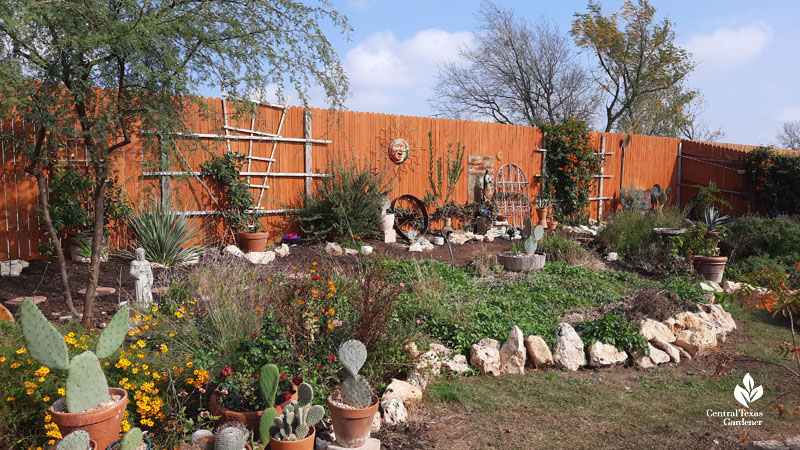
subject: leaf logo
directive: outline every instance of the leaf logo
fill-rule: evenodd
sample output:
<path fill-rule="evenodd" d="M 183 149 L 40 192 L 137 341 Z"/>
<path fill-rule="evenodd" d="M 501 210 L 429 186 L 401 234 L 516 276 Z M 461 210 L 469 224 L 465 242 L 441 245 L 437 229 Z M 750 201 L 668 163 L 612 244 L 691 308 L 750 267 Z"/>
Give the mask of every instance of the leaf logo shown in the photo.
<path fill-rule="evenodd" d="M 749 408 L 749 404 L 759 399 L 763 394 L 763 389 L 761 385 L 754 387 L 754 381 L 748 372 L 743 379 L 744 388 L 738 385 L 738 383 L 734 391 L 734 396 L 736 400 L 746 408 Z"/>

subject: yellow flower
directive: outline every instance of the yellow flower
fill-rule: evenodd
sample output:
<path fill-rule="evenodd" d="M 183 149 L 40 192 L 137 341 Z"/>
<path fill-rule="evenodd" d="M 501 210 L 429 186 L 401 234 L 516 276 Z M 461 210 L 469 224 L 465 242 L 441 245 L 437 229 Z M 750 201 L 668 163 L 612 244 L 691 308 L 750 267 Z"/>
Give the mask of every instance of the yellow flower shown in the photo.
<path fill-rule="evenodd" d="M 58 388 L 58 395 L 63 396 L 65 396 L 65 389 L 63 388 Z"/>
<path fill-rule="evenodd" d="M 158 310 L 158 306 L 154 306 L 151 310 L 153 312 L 157 312 Z"/>
<path fill-rule="evenodd" d="M 38 380 L 40 383 L 45 381 L 45 377 L 42 377 L 38 378 Z"/>
<path fill-rule="evenodd" d="M 146 343 L 142 340 L 138 340 L 136 344 L 141 348 L 144 348 L 146 345 Z"/>
<path fill-rule="evenodd" d="M 329 329 L 333 329 L 334 327 L 335 326 L 331 323 L 328 323 L 327 325 Z"/>
<path fill-rule="evenodd" d="M 15 398 L 11 396 L 10 396 L 8 397 L 7 397 L 6 401 L 10 402 L 15 400 Z"/>
<path fill-rule="evenodd" d="M 179 311 L 175 311 L 174 315 L 178 318 L 178 319 L 183 318 L 183 314 Z"/>
<path fill-rule="evenodd" d="M 49 374 L 50 370 L 48 367 L 44 366 L 39 366 L 41 367 L 34 372 L 34 376 L 41 377 L 43 377 Z"/>
<path fill-rule="evenodd" d="M 313 262 L 312 263 L 313 266 L 315 266 L 319 264 L 315 261 Z"/>
<path fill-rule="evenodd" d="M 50 397 L 48 396 L 46 396 L 41 399 L 45 402 L 49 402 L 50 401 Z"/>
<path fill-rule="evenodd" d="M 22 354 L 26 352 L 26 350 L 23 346 L 23 348 L 21 348 L 17 350 L 16 349 L 16 354 Z"/>
<path fill-rule="evenodd" d="M 166 343 L 165 343 L 160 346 L 160 349 L 163 354 L 164 353 L 168 352 L 168 347 Z"/>
<path fill-rule="evenodd" d="M 4 362 L 6 361 L 6 357 L 5 356 L 1 356 L 3 357 L 0 357 L 0 362 Z"/>
<path fill-rule="evenodd" d="M 191 361 L 190 361 L 186 363 L 186 367 L 189 368 L 191 368 L 193 366 L 193 362 Z"/>
<path fill-rule="evenodd" d="M 169 337 L 174 337 L 175 335 L 174 333 L 170 332 L 169 335 Z"/>

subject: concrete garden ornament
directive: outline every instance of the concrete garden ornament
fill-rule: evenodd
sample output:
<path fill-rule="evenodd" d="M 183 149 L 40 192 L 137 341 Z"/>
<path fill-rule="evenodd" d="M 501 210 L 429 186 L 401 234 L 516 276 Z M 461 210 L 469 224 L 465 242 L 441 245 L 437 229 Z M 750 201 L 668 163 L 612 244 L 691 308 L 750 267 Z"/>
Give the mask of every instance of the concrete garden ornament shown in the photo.
<path fill-rule="evenodd" d="M 396 164 L 400 164 L 406 161 L 410 154 L 410 147 L 407 141 L 401 138 L 397 138 L 392 141 L 389 148 L 389 156 L 390 160 Z"/>
<path fill-rule="evenodd" d="M 143 306 L 148 306 L 153 300 L 152 294 L 153 276 L 151 265 L 145 258 L 145 251 L 142 247 L 135 250 L 136 259 L 131 262 L 130 270 L 130 274 L 135 280 L 135 289 L 136 301 Z"/>

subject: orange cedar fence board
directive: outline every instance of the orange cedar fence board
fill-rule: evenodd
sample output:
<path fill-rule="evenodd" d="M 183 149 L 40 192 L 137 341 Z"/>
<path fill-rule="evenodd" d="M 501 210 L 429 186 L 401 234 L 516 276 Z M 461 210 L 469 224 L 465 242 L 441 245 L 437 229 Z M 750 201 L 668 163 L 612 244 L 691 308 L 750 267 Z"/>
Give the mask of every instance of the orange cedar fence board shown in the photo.
<path fill-rule="evenodd" d="M 382 174 L 391 189 L 391 198 L 408 193 L 423 199 L 428 189 L 428 130 L 432 134 L 435 158 L 447 159 L 447 146 L 458 141 L 465 147 L 464 172 L 456 188 L 454 201 L 464 203 L 467 199 L 467 161 L 469 154 L 494 157 L 495 170 L 508 163 L 518 164 L 529 178 L 531 200 L 535 199 L 540 189 L 536 175 L 541 173 L 543 153 L 536 150 L 543 147 L 541 130 L 534 127 L 434 118 L 309 108 L 312 115 L 312 138 L 330 140 L 330 144 L 312 144 L 312 173 L 330 173 L 331 162 L 365 165 Z M 675 202 L 679 184 L 681 192 L 680 204 L 685 205 L 697 191 L 693 185 L 715 181 L 725 192 L 723 196 L 733 203 L 735 214 L 743 214 L 752 209 L 741 192 L 743 147 L 732 149 L 719 145 L 659 137 L 633 135 L 624 155 L 620 146 L 626 135 L 618 133 L 592 133 L 591 141 L 597 152 L 613 153 L 605 155 L 603 190 L 599 192 L 599 179 L 595 179 L 592 196 L 612 197 L 602 201 L 603 217 L 607 218 L 617 210 L 620 187 L 633 185 L 646 189 L 657 183 L 672 188 L 671 202 Z M 2 149 L 2 170 L 0 174 L 0 259 L 38 257 L 38 245 L 49 241 L 39 228 L 36 212 L 36 185 L 24 172 L 21 159 L 7 143 Z M 142 145 L 143 136 L 136 136 L 134 142 L 117 155 L 115 162 L 123 188 L 138 208 L 160 195 L 160 179 L 156 176 L 144 176 L 145 164 L 156 156 Z M 214 212 L 217 208 L 210 195 L 195 177 L 172 177 L 170 183 L 173 206 L 181 210 Z M 303 204 L 304 177 L 268 177 L 263 206 L 269 209 L 297 208 Z M 190 130 L 197 133 L 224 134 L 221 99 L 206 98 L 207 110 L 191 106 L 188 123 Z M 193 171 L 199 171 L 201 162 L 226 151 L 226 142 L 218 139 L 181 140 L 180 151 Z M 276 148 L 272 172 L 306 172 L 303 142 L 279 142 Z M 192 216 L 191 222 L 203 227 L 200 240 L 206 244 L 229 242 L 231 237 L 221 215 Z M 299 139 L 304 136 L 304 107 L 288 107 L 280 135 Z M 260 105 L 254 129 L 271 133 L 277 131 L 282 109 Z M 387 157 L 387 144 L 398 137 L 410 142 L 412 155 L 403 165 L 394 165 Z M 265 221 L 267 229 L 276 240 L 289 230 L 298 230 L 288 214 L 269 216 Z M 114 226 L 111 242 L 123 247 L 131 244 L 128 230 Z M 272 142 L 253 142 L 253 156 L 269 157 Z M 250 115 L 229 116 L 229 126 L 250 129 Z M 249 142 L 231 140 L 230 149 L 247 155 Z M 204 176 L 204 181 L 218 201 L 222 201 L 222 193 L 212 180 Z M 253 160 L 250 171 L 267 171 L 267 162 Z M 598 200 L 590 204 L 590 217 L 597 218 Z M 174 161 L 172 171 L 186 170 L 185 164 Z M 252 176 L 252 184 L 262 184 L 264 177 Z M 313 178 L 313 188 L 318 187 L 321 178 Z M 260 190 L 252 188 L 253 195 L 257 198 Z M 679 144 L 683 157 L 678 158 Z M 605 148 L 600 147 L 605 136 Z"/>

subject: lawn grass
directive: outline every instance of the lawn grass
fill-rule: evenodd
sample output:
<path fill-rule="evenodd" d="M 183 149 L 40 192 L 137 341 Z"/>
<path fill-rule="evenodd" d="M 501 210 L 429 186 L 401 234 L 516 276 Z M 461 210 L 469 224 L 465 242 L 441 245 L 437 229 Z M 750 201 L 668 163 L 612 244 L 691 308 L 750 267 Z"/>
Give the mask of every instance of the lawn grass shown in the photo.
<path fill-rule="evenodd" d="M 745 431 L 750 439 L 784 438 L 798 434 L 798 417 L 780 416 L 770 408 L 772 399 L 800 386 L 800 380 L 787 376 L 788 372 L 779 367 L 734 359 L 719 377 L 716 372 L 719 357 L 739 352 L 774 362 L 779 360 L 772 354 L 776 341 L 790 338 L 787 325 L 758 311 L 746 312 L 734 307 L 733 312 L 740 329 L 732 334 L 720 352 L 673 366 L 662 366 L 648 370 L 618 367 L 601 370 L 569 373 L 553 369 L 499 378 L 484 376 L 435 381 L 425 393 L 426 414 L 440 419 L 430 432 L 436 448 L 451 449 L 471 448 L 532 449 L 568 448 L 573 449 L 622 448 L 738 448 Z M 723 418 L 707 416 L 707 410 L 727 411 L 740 408 L 733 395 L 735 386 L 740 383 L 745 373 L 750 373 L 757 383 L 764 386 L 764 396 L 753 406 L 764 411 L 764 425 L 745 427 L 722 425 Z M 800 406 L 800 394 L 796 392 L 781 399 L 788 406 Z"/>

